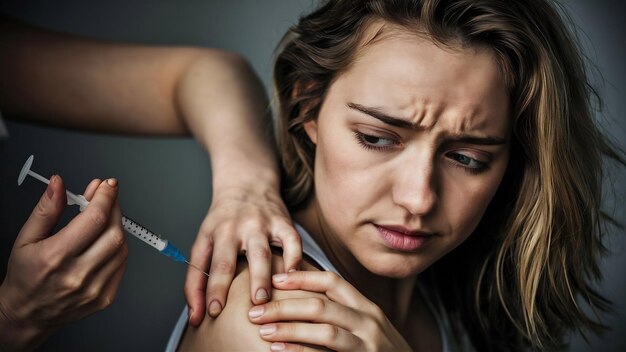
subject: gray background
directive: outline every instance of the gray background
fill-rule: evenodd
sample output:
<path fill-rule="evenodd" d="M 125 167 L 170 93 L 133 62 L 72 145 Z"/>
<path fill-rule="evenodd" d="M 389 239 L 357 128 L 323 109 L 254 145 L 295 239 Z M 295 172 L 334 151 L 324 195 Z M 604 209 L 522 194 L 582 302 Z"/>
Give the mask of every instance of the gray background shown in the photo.
<path fill-rule="evenodd" d="M 207 155 L 196 142 L 188 138 L 147 138 L 108 136 L 74 132 L 8 121 L 10 139 L 0 143 L 0 274 L 3 278 L 12 242 L 44 189 L 44 185 L 31 179 L 18 188 L 16 184 L 17 174 L 28 155 L 35 154 L 34 170 L 44 175 L 61 174 L 69 189 L 79 193 L 92 178 L 117 177 L 120 181 L 120 199 L 124 213 L 169 239 L 187 254 L 210 203 L 211 193 L 211 175 Z M 312 0 L 232 1 L 116 1 L 42 0 L 1 3 L 0 12 L 49 28 L 101 38 L 144 43 L 194 45 L 222 48 L 237 51 L 247 57 L 268 87 L 274 47 L 285 30 L 296 21 L 298 14 L 312 7 Z M 46 350 L 160 350 L 164 348 L 170 331 L 184 303 L 182 291 L 185 267 L 170 261 L 136 240 L 128 238 L 130 253 L 126 272 L 115 302 L 110 308 L 63 329 L 42 347 Z M 599 87 L 606 103 L 604 123 L 625 150 L 626 131 L 624 94 L 626 90 L 624 23 L 619 21 L 623 8 L 615 8 L 614 1 L 591 1 L 577 0 L 568 2 L 571 15 L 585 33 L 582 39 L 589 55 L 598 66 L 605 83 Z M 605 278 L 599 289 L 616 303 L 617 313 L 605 319 L 614 329 L 602 337 L 591 337 L 589 345 L 576 335 L 573 341 L 571 351 L 626 351 L 626 266 L 624 231 L 608 236 L 612 255 L 603 262 Z M 626 194 L 624 185 L 625 175 L 622 171 L 611 179 L 618 195 Z M 626 220 L 622 196 L 620 202 L 607 204 L 619 220 Z M 69 208 L 64 217 L 65 223 L 78 211 Z"/>

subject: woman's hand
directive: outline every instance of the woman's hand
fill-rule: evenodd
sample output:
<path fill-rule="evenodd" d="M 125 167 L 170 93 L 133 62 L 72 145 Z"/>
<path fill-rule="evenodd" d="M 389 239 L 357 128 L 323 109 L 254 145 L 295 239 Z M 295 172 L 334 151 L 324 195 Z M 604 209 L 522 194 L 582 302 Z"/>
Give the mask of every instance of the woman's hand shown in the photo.
<path fill-rule="evenodd" d="M 7 274 L 0 288 L 0 350 L 19 350 L 32 349 L 57 328 L 68 323 L 78 320 L 111 304 L 121 280 L 128 252 L 122 228 L 120 208 L 117 202 L 117 182 L 113 179 L 102 182 L 98 180 L 91 181 L 84 194 L 91 203 L 67 225 L 54 235 L 52 231 L 66 206 L 65 188 L 60 177 L 54 175 L 47 189 L 17 237 L 8 263 Z"/>
<path fill-rule="evenodd" d="M 270 277 L 272 256 L 269 245 L 283 248 L 284 268 L 288 270 L 297 268 L 302 254 L 300 237 L 294 229 L 287 211 L 277 191 L 265 188 L 265 183 L 261 182 L 256 183 L 248 182 L 248 186 L 217 189 L 207 216 L 201 226 L 200 231 L 191 251 L 191 262 L 209 272 L 208 285 L 206 276 L 196 270 L 188 270 L 185 287 L 185 294 L 190 307 L 189 323 L 195 327 L 202 322 L 205 312 L 205 304 L 209 315 L 215 317 L 221 312 L 226 303 L 227 294 L 234 277 L 238 254 L 245 254 L 249 263 L 250 277 L 250 300 L 255 304 L 265 303 L 270 299 L 271 285 Z"/>
<path fill-rule="evenodd" d="M 287 299 L 275 301 L 252 308 L 249 313 L 250 319 L 253 323 L 261 325 L 260 332 L 262 339 L 272 342 L 271 351 L 300 351 L 313 350 L 312 345 L 339 351 L 411 351 L 407 343 L 386 317 L 380 308 L 361 294 L 358 290 L 334 273 L 330 272 L 298 271 L 286 274 L 273 275 L 273 283 L 276 289 L 287 290 L 299 289 L 325 294 L 328 299 L 312 298 Z"/>

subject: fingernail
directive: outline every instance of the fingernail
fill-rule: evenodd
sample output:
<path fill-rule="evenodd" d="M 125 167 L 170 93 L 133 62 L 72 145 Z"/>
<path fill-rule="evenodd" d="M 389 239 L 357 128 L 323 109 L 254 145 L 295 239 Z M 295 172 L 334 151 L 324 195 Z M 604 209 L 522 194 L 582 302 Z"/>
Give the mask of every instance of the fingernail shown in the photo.
<path fill-rule="evenodd" d="M 209 308 L 209 315 L 213 318 L 214 318 L 221 313 L 222 307 L 219 301 L 215 300 L 214 300 L 210 303 Z"/>
<path fill-rule="evenodd" d="M 54 195 L 53 184 L 55 184 L 57 181 L 58 176 L 57 175 L 53 175 L 50 179 L 50 181 L 48 185 L 46 190 L 46 194 L 49 199 L 52 199 L 53 195 Z"/>
<path fill-rule="evenodd" d="M 296 269 L 294 268 L 292 268 L 288 270 L 289 273 L 296 272 Z"/>
<path fill-rule="evenodd" d="M 268 299 L 269 297 L 268 292 L 263 288 L 259 288 L 256 293 L 255 298 L 257 301 L 264 301 Z"/>
<path fill-rule="evenodd" d="M 273 281 L 279 283 L 285 281 L 287 278 L 287 274 L 274 274 L 272 278 Z"/>
<path fill-rule="evenodd" d="M 249 310 L 249 317 L 252 318 L 256 318 L 261 316 L 264 312 L 264 307 L 262 306 L 255 306 Z"/>
<path fill-rule="evenodd" d="M 110 179 L 106 179 L 108 180 L 106 181 L 109 186 L 114 187 L 116 186 L 118 182 L 117 181 L 115 178 L 108 178 Z"/>
<path fill-rule="evenodd" d="M 270 349 L 272 351 L 281 351 L 285 350 L 285 344 L 280 342 L 276 342 L 271 344 Z"/>
<path fill-rule="evenodd" d="M 276 331 L 276 326 L 272 324 L 268 325 L 265 325 L 261 326 L 260 330 L 260 334 L 264 336 L 272 334 Z"/>
<path fill-rule="evenodd" d="M 188 320 L 192 320 L 191 319 L 193 315 L 193 310 L 190 306 L 188 309 Z"/>

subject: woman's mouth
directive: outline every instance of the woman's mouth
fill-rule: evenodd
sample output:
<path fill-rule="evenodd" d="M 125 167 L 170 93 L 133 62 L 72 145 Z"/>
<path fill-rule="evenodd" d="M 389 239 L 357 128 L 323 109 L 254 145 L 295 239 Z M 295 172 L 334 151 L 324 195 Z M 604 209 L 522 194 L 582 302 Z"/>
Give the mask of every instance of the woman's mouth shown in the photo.
<path fill-rule="evenodd" d="M 393 249 L 403 251 L 414 251 L 425 246 L 434 235 L 434 234 L 408 228 L 403 226 L 393 225 L 383 225 L 373 224 L 377 230 L 380 236 L 387 246 Z"/>

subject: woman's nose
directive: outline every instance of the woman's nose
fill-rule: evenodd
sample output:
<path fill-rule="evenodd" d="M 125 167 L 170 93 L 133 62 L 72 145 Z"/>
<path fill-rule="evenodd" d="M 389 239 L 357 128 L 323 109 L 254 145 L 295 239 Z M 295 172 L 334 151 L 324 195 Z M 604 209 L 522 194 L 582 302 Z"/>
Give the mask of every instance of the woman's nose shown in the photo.
<path fill-rule="evenodd" d="M 393 187 L 392 192 L 393 201 L 397 204 L 404 208 L 412 215 L 423 216 L 432 211 L 437 202 L 436 181 L 434 175 L 434 167 L 431 161 L 427 162 L 423 161 L 410 165 L 403 165 L 402 170 L 397 173 Z"/>

